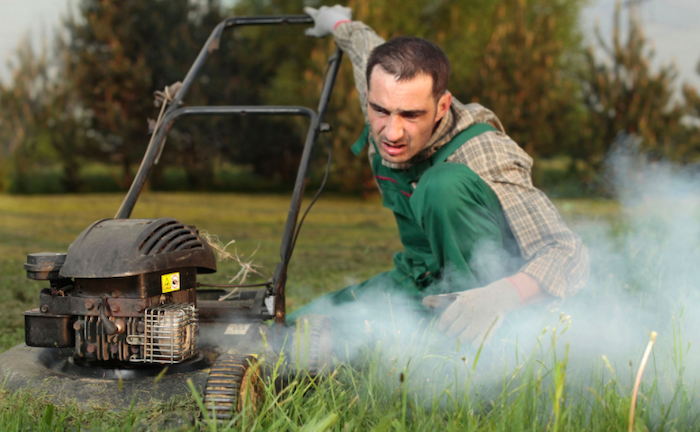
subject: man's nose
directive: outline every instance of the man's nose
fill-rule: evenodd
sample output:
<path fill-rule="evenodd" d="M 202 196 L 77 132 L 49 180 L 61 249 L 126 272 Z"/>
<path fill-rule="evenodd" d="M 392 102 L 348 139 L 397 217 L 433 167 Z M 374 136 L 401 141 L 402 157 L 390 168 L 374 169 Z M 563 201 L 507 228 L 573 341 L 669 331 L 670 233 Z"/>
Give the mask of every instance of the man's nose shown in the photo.
<path fill-rule="evenodd" d="M 385 134 L 386 139 L 392 142 L 396 142 L 401 140 L 404 134 L 403 123 L 401 120 L 400 116 L 390 116 L 385 129 Z"/>

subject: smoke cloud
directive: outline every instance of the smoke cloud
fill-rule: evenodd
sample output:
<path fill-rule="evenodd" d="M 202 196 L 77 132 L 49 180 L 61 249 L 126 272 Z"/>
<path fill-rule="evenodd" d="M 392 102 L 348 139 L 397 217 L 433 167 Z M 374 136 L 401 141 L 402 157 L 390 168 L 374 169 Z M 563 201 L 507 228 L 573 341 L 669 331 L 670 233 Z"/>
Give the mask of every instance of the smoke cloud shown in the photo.
<path fill-rule="evenodd" d="M 593 205 L 602 207 L 596 219 L 575 218 L 576 206 L 568 210 L 573 216 L 569 225 L 587 244 L 591 261 L 591 276 L 586 288 L 569 300 L 527 307 L 509 315 L 488 344 L 480 349 L 437 332 L 435 318 L 406 306 L 407 300 L 395 295 L 337 306 L 326 305 L 336 324 L 337 355 L 342 361 L 351 362 L 362 353 L 372 352 L 386 372 L 386 386 L 399 386 L 397 370 L 405 371 L 404 379 L 411 379 L 427 400 L 441 394 L 440 387 L 483 395 L 503 390 L 503 381 L 530 367 L 554 368 L 554 362 L 567 358 L 567 385 L 580 390 L 590 387 L 592 381 L 614 378 L 629 392 L 651 331 L 659 333 L 652 360 L 645 372 L 646 389 L 656 379 L 659 398 L 668 401 L 681 384 L 693 388 L 700 377 L 697 348 L 691 342 L 696 336 L 700 315 L 700 178 L 693 169 L 651 159 L 640 152 L 635 137 L 620 137 L 608 158 L 607 180 L 616 202 L 573 203 L 572 206 Z M 500 259 L 487 244 L 478 256 L 481 263 Z M 468 390 L 464 384 L 467 379 L 472 383 Z"/>

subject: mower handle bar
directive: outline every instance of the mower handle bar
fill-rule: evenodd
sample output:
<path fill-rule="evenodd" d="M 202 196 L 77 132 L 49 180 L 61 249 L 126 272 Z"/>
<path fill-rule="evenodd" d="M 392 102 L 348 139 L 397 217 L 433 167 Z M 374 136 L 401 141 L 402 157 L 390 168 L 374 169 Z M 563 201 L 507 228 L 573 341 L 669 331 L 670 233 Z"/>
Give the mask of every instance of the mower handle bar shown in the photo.
<path fill-rule="evenodd" d="M 280 324 L 285 324 L 286 316 L 286 308 L 285 291 L 287 268 L 293 252 L 293 240 L 298 229 L 297 224 L 313 146 L 319 134 L 321 123 L 325 115 L 342 57 L 342 51 L 338 48 L 329 60 L 327 76 L 323 85 L 317 113 L 308 108 L 302 107 L 260 106 L 223 106 L 178 108 L 210 53 L 218 48 L 221 35 L 225 29 L 237 26 L 295 24 L 314 24 L 313 19 L 308 15 L 287 15 L 285 16 L 231 17 L 218 24 L 202 48 L 182 83 L 181 87 L 165 110 L 163 122 L 147 149 L 138 171 L 117 213 L 115 218 L 129 218 L 153 165 L 161 152 L 166 135 L 173 121 L 179 116 L 200 114 L 209 115 L 234 114 L 289 115 L 300 115 L 309 117 L 311 122 L 304 146 L 285 225 L 280 251 L 281 262 L 276 266 L 272 292 L 275 297 L 275 320 Z"/>
<path fill-rule="evenodd" d="M 185 77 L 180 88 L 167 108 L 164 114 L 166 116 L 175 111 L 188 92 L 195 79 L 209 55 L 215 50 L 219 48 L 220 39 L 224 30 L 238 26 L 262 25 L 297 24 L 313 24 L 313 19 L 308 15 L 287 15 L 285 16 L 232 17 L 220 22 L 211 33 Z M 129 218 L 137 200 L 144 186 L 152 165 L 160 152 L 156 153 L 153 158 L 148 158 L 152 146 L 160 148 L 168 128 L 159 128 L 156 137 L 152 141 L 126 196 L 114 218 Z"/>
<path fill-rule="evenodd" d="M 309 118 L 312 122 L 316 119 L 317 115 L 312 109 L 301 106 L 191 106 L 177 109 L 168 114 L 164 119 L 163 123 L 166 127 L 172 123 L 176 119 L 183 116 L 198 115 L 219 115 L 236 114 L 245 115 L 249 114 L 260 115 L 276 115 L 303 116 Z"/>

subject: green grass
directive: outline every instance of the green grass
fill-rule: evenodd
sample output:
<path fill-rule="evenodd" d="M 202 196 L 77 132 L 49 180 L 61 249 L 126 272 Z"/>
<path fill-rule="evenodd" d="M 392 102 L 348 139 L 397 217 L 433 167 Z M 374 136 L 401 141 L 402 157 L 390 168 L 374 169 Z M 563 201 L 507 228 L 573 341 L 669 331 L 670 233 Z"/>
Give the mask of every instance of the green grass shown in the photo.
<path fill-rule="evenodd" d="M 664 244 L 638 251 L 626 236 L 636 235 L 620 206 L 612 201 L 572 200 L 554 202 L 566 220 L 593 246 L 607 238 L 619 262 L 602 256 L 592 256 L 596 270 L 591 288 L 579 296 L 581 307 L 601 312 L 596 322 L 577 322 L 583 312 L 565 316 L 572 307 L 557 305 L 538 311 L 540 318 L 530 319 L 526 310 L 503 329 L 531 320 L 532 324 L 516 342 L 473 348 L 441 335 L 429 321 L 401 330 L 392 327 L 396 316 L 390 307 L 385 326 L 374 327 L 354 345 L 340 348 L 332 377 L 316 382 L 301 381 L 278 394 L 269 383 L 265 388 L 266 398 L 254 416 L 244 411 L 229 427 L 242 430 L 344 431 L 349 430 L 448 430 L 509 431 L 528 430 L 569 431 L 626 430 L 632 380 L 651 328 L 661 333 L 638 398 L 636 430 L 698 430 L 694 357 L 685 330 L 696 328 L 692 314 L 680 315 L 683 305 L 675 302 L 651 320 L 645 312 L 650 304 L 657 303 L 668 281 L 667 267 L 654 265 L 666 252 Z M 400 248 L 393 215 L 378 202 L 324 196 L 308 217 L 292 261 L 288 285 L 288 310 L 292 310 L 323 293 L 357 282 L 390 268 L 392 255 Z M 30 196 L 0 196 L 0 329 L 0 349 L 4 350 L 24 340 L 21 311 L 36 306 L 42 284 L 27 280 L 22 269 L 27 252 L 64 251 L 83 229 L 97 219 L 114 216 L 122 195 Z M 244 259 L 257 249 L 253 260 L 269 276 L 278 260 L 280 240 L 288 203 L 288 196 L 254 196 L 227 194 L 161 194 L 144 194 L 132 216 L 138 217 L 172 216 L 218 236 L 225 242 L 233 239 Z M 198 416 L 195 398 L 191 394 L 165 405 L 149 404 L 116 413 L 107 408 L 85 411 L 74 405 L 53 406 L 48 395 L 4 392 L 0 391 L 0 430 L 120 430 L 176 428 L 180 414 L 185 420 Z M 235 263 L 221 263 L 217 274 L 199 280 L 220 284 L 238 272 Z M 220 430 L 226 428 L 199 419 L 193 429 Z M 614 301 L 621 292 L 635 301 L 624 304 Z M 635 277 L 626 277 L 620 267 L 629 268 Z M 612 333 L 619 337 L 605 344 Z M 699 299 L 692 293 L 686 300 Z"/>

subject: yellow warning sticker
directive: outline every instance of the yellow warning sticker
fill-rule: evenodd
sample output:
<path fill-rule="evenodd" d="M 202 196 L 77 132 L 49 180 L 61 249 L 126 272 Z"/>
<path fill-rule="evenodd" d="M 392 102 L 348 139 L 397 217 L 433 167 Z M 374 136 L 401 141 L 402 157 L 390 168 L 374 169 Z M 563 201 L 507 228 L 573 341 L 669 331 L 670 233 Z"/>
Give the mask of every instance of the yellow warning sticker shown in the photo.
<path fill-rule="evenodd" d="M 166 293 L 180 290 L 180 276 L 179 271 L 175 273 L 167 274 L 161 276 L 162 288 L 162 293 Z"/>

